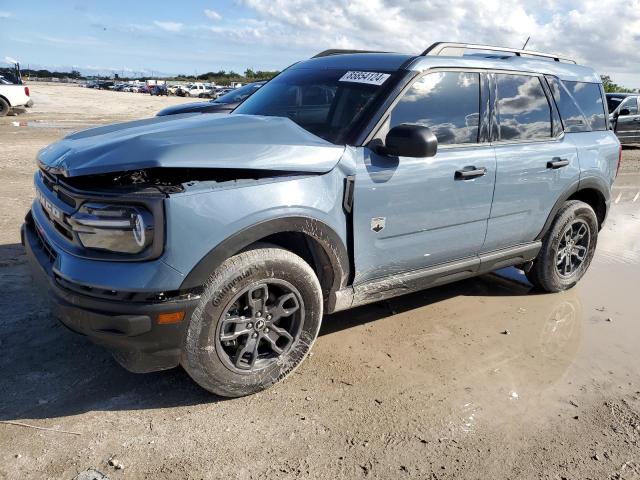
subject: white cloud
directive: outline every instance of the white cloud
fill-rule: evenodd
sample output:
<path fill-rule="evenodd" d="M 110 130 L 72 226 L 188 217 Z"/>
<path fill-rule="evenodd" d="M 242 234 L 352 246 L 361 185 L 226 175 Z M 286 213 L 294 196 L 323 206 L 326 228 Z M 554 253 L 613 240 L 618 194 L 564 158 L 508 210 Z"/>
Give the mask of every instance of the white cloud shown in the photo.
<path fill-rule="evenodd" d="M 176 33 L 181 31 L 184 26 L 184 24 L 183 23 L 168 21 L 157 21 L 157 20 L 153 22 L 157 27 L 169 32 Z"/>
<path fill-rule="evenodd" d="M 250 44 L 255 42 L 276 48 L 289 47 L 311 53 L 328 48 L 356 48 L 419 53 L 432 43 L 438 41 L 457 41 L 508 46 L 520 48 L 530 35 L 529 49 L 547 51 L 575 58 L 580 62 L 593 67 L 600 73 L 629 75 L 640 62 L 640 0 L 459 0 L 436 0 L 428 2 L 409 0 L 256 0 L 237 0 L 241 5 L 255 12 L 255 18 L 239 20 L 225 27 L 211 27 L 212 31 L 237 41 Z M 626 12 L 621 17 L 610 12 Z"/>
<path fill-rule="evenodd" d="M 4 62 L 10 64 L 20 63 L 14 58 L 9 56 L 5 56 L 4 58 Z"/>
<path fill-rule="evenodd" d="M 0 11 L 0 19 L 3 19 L 10 18 L 14 15 L 10 12 L 4 11 Z"/>
<path fill-rule="evenodd" d="M 222 16 L 217 12 L 211 9 L 206 9 L 205 8 L 204 13 L 209 19 L 214 20 L 221 20 L 222 18 Z"/>

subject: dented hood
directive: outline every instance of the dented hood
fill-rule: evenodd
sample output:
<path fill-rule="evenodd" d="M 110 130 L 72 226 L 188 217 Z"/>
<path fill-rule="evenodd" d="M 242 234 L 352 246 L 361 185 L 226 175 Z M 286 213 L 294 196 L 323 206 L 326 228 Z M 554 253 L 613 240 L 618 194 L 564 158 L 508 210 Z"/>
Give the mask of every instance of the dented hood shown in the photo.
<path fill-rule="evenodd" d="M 287 118 L 221 114 L 193 115 L 188 114 L 153 118 L 89 129 L 72 134 L 40 151 L 38 155 L 38 160 L 42 168 L 70 177 L 162 167 L 167 168 L 215 168 L 290 171 L 316 173 L 323 173 L 332 169 L 341 157 L 345 147 L 332 144 L 308 132 Z"/>

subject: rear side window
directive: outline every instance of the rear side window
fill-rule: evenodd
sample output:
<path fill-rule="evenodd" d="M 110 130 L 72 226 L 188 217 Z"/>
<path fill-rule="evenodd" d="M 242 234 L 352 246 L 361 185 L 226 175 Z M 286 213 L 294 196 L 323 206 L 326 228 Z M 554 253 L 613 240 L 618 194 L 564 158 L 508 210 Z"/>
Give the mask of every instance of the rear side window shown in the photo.
<path fill-rule="evenodd" d="M 391 112 L 390 123 L 391 128 L 403 123 L 415 123 L 428 126 L 438 139 L 438 143 L 444 145 L 474 143 L 478 142 L 480 97 L 480 78 L 478 73 L 454 72 L 435 72 L 426 75 L 415 82 L 402 97 Z"/>
<path fill-rule="evenodd" d="M 638 113 L 638 109 L 637 98 L 635 97 L 629 97 L 622 102 L 620 106 L 620 111 L 626 109 L 630 112 L 626 115 L 637 115 Z"/>
<path fill-rule="evenodd" d="M 561 116 L 565 131 L 570 133 L 590 131 L 591 127 L 587 119 L 574 100 L 568 91 L 557 78 L 548 76 L 547 79 L 555 101 Z"/>
<path fill-rule="evenodd" d="M 521 140 L 531 140 L 546 139 L 552 137 L 551 109 L 539 78 L 534 76 L 503 74 L 496 74 L 497 98 L 497 113 L 499 124 L 500 139 L 508 141 Z"/>
<path fill-rule="evenodd" d="M 577 105 L 584 114 L 592 130 L 606 130 L 607 126 L 605 116 L 604 104 L 600 84 L 583 82 L 563 81 L 562 83 L 573 98 Z"/>

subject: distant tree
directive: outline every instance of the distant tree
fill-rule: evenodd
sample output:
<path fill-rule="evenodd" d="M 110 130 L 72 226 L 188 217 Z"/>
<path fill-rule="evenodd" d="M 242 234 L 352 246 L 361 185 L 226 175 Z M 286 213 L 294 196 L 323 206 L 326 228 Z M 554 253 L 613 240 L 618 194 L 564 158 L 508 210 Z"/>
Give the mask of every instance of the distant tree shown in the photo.
<path fill-rule="evenodd" d="M 612 81 L 610 75 L 603 75 L 601 76 L 603 87 L 606 93 L 632 92 L 635 90 L 616 84 Z"/>

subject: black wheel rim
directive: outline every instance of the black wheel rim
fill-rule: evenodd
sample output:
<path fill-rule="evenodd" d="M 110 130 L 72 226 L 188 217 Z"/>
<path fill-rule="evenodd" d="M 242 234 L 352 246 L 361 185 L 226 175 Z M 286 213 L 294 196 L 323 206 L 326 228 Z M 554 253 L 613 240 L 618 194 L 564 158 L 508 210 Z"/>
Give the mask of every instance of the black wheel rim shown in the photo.
<path fill-rule="evenodd" d="M 247 374 L 262 370 L 274 364 L 291 350 L 298 341 L 304 322 L 304 305 L 299 291 L 291 284 L 283 280 L 271 279 L 250 285 L 237 294 L 226 307 L 218 323 L 216 335 L 216 349 L 222 362 L 234 372 Z"/>
<path fill-rule="evenodd" d="M 582 220 L 576 220 L 567 226 L 560 238 L 556 258 L 556 268 L 559 275 L 563 278 L 568 278 L 574 276 L 584 265 L 589 253 L 590 237 L 590 229 L 587 223 Z"/>

